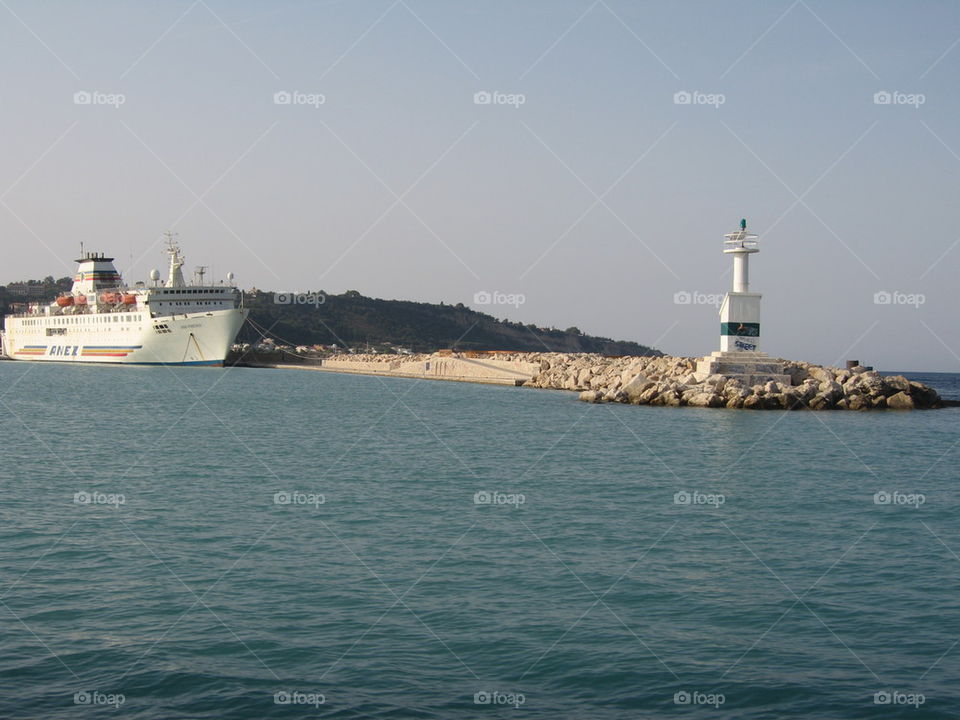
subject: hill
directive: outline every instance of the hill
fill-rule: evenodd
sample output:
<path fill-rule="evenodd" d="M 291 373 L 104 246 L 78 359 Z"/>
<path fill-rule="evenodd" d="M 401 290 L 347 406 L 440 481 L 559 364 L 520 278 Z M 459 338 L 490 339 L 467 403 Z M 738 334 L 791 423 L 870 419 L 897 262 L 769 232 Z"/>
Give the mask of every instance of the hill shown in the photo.
<path fill-rule="evenodd" d="M 255 324 L 270 330 L 270 334 L 292 344 L 335 344 L 346 348 L 393 345 L 419 352 L 431 352 L 441 349 L 576 352 L 587 352 L 611 355 L 662 355 L 659 351 L 637 343 L 584 334 L 577 328 L 562 330 L 500 320 L 460 304 L 452 305 L 368 298 L 355 291 L 349 291 L 341 295 L 319 293 L 295 297 L 272 293 L 245 294 L 245 303 Z M 256 342 L 261 335 L 252 327 L 246 326 L 239 337 L 242 342 Z"/>

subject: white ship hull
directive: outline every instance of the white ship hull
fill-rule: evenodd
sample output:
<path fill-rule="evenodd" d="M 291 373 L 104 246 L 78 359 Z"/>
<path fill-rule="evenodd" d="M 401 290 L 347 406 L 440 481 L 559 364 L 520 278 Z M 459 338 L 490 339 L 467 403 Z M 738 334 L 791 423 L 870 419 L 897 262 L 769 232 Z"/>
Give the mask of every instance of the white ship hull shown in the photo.
<path fill-rule="evenodd" d="M 247 311 L 239 308 L 152 317 L 149 312 L 139 311 L 116 315 L 87 315 L 70 323 L 51 317 L 6 317 L 3 341 L 4 352 L 10 359 L 51 362 L 187 365 L 222 365 L 247 315 Z"/>

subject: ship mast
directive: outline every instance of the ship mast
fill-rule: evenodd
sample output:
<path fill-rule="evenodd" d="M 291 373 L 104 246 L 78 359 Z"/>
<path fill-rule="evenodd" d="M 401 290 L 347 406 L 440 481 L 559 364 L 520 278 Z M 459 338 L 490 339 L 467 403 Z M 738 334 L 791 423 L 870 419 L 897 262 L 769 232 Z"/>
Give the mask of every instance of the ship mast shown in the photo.
<path fill-rule="evenodd" d="M 166 287 L 184 287 L 186 284 L 183 277 L 182 268 L 186 259 L 180 253 L 180 249 L 176 241 L 177 234 L 168 230 L 164 234 L 167 247 L 165 251 L 170 257 L 170 261 L 168 277 Z"/>

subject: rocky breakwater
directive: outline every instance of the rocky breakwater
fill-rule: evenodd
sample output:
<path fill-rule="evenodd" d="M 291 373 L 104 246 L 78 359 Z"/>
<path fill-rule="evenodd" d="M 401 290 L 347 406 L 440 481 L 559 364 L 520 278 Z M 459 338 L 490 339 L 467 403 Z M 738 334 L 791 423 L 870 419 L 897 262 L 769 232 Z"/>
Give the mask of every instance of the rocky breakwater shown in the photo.
<path fill-rule="evenodd" d="M 606 358 L 601 356 L 539 353 L 541 372 L 525 384 L 532 387 L 580 391 L 580 400 L 594 403 L 611 402 L 647 405 L 758 409 L 864 410 L 877 409 L 923 409 L 944 407 L 944 404 L 936 390 L 902 376 L 884 376 L 860 366 L 848 370 L 778 359 L 790 383 L 772 381 L 761 384 L 747 385 L 739 378 L 714 375 L 698 380 L 695 374 L 697 359 L 678 357 L 638 357 Z"/>

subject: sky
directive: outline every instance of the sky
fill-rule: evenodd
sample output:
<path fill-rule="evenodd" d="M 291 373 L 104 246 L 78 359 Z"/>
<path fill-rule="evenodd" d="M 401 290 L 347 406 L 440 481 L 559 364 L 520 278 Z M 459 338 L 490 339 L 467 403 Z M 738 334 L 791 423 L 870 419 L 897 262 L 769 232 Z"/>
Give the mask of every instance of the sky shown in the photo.
<path fill-rule="evenodd" d="M 854 358 L 882 369 L 960 371 L 958 307 L 960 147 L 960 5 L 954 2 L 627 2 L 623 0 L 403 0 L 30 2 L 0 2 L 0 158 L 0 282 L 71 274 L 80 247 L 113 255 L 128 282 L 146 279 L 152 267 L 163 269 L 162 232 L 177 231 L 189 266 L 206 265 L 215 279 L 232 271 L 243 288 L 339 293 L 351 289 L 373 297 L 466 304 L 498 317 L 637 341 L 676 355 L 704 356 L 720 346 L 716 301 L 731 287 L 731 260 L 722 254 L 722 237 L 746 217 L 762 248 L 751 260 L 751 290 L 763 293 L 762 348 L 775 356 L 832 364 Z"/>

